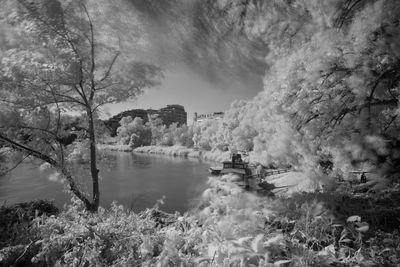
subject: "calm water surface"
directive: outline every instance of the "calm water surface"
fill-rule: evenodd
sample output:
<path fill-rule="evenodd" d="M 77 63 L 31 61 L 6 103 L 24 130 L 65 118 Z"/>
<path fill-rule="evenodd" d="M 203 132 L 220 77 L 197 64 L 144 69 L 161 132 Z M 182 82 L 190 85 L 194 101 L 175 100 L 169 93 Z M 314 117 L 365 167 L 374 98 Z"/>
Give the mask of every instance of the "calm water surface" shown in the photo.
<path fill-rule="evenodd" d="M 160 208 L 171 213 L 175 211 L 183 212 L 189 208 L 206 188 L 209 164 L 198 160 L 139 154 L 120 152 L 109 152 L 112 164 L 100 163 L 100 174 L 102 178 L 100 182 L 102 206 L 109 206 L 113 200 L 137 211 L 154 206 L 157 200 L 165 196 L 164 204 Z M 9 174 L 0 178 L 0 204 L 4 202 L 9 204 L 40 199 L 54 199 L 56 205 L 61 207 L 70 200 L 70 196 L 63 192 L 63 185 L 51 170 L 41 170 L 38 166 L 31 164 L 23 164 Z"/>

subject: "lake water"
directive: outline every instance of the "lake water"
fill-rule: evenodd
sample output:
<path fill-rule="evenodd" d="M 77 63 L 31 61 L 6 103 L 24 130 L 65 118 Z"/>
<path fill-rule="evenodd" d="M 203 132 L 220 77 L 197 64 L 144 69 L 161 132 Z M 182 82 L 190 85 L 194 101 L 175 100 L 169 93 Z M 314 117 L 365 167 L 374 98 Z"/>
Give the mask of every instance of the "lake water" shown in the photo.
<path fill-rule="evenodd" d="M 194 159 L 175 158 L 166 156 L 159 156 L 121 152 L 109 152 L 112 164 L 99 163 L 101 179 L 100 184 L 101 193 L 100 197 L 102 206 L 109 206 L 113 200 L 137 211 L 154 206 L 157 200 L 165 196 L 164 203 L 159 209 L 169 212 L 179 211 L 184 212 L 189 208 L 207 187 L 208 171 L 210 164 Z M 38 199 L 53 199 L 56 205 L 61 207 L 70 200 L 70 195 L 63 192 L 63 185 L 51 170 L 43 170 L 34 164 L 22 164 L 9 174 L 0 178 L 0 204 L 4 202 L 10 204 Z"/>

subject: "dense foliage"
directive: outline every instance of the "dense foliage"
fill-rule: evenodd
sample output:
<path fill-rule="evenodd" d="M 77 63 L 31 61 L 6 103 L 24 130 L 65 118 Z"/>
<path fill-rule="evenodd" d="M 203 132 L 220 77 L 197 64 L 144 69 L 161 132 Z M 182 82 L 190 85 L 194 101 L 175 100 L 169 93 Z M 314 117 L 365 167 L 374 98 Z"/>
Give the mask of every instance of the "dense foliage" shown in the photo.
<path fill-rule="evenodd" d="M 30 264 L 32 257 L 38 252 L 37 248 L 31 247 L 37 240 L 37 236 L 32 229 L 34 219 L 40 216 L 51 216 L 59 213 L 59 209 L 50 201 L 41 200 L 24 203 L 15 204 L 11 206 L 7 206 L 3 204 L 0 208 L 0 264 L 3 266 L 8 266 L 21 264 Z"/>
<path fill-rule="evenodd" d="M 178 214 L 167 214 L 159 210 L 161 203 L 157 203 L 155 207 L 137 214 L 115 204 L 108 210 L 100 208 L 97 214 L 85 211 L 81 201 L 77 199 L 64 211 L 56 216 L 37 217 L 30 223 L 26 224 L 25 238 L 16 246 L 0 249 L 0 263 L 24 259 L 26 263 L 65 266 L 239 266 L 395 266 L 400 263 L 400 255 L 398 249 L 400 242 L 397 231 L 384 233 L 378 229 L 394 230 L 373 219 L 375 215 L 390 221 L 392 216 L 380 215 L 376 209 L 371 216 L 361 215 L 345 205 L 346 198 L 352 203 L 353 194 L 335 193 L 316 193 L 295 195 L 290 198 L 273 199 L 246 192 L 231 182 L 235 177 L 226 175 L 220 179 L 210 178 L 210 188 L 205 191 L 198 207 L 183 215 Z M 388 191 L 373 201 L 378 203 L 385 199 L 385 194 L 395 194 L 400 195 L 398 191 Z M 360 203 L 356 210 L 361 213 L 366 209 Z M 399 205 L 400 197 L 394 204 Z"/>
<path fill-rule="evenodd" d="M 376 171 L 389 176 L 398 173 L 399 147 L 398 133 L 399 129 L 398 103 L 399 95 L 399 30 L 399 7 L 397 1 L 391 0 L 363 1 L 296 1 L 248 1 L 238 4 L 233 1 L 216 1 L 208 5 L 209 11 L 219 16 L 210 15 L 209 23 L 226 25 L 227 29 L 217 28 L 228 34 L 239 32 L 247 35 L 249 39 L 262 39 L 269 49 L 266 59 L 268 70 L 264 79 L 264 91 L 249 101 L 234 102 L 222 121 L 209 122 L 195 130 L 195 143 L 205 149 L 242 149 L 251 151 L 253 159 L 267 165 L 288 165 L 297 166 L 315 173 L 322 169 L 320 163 L 329 161 L 334 175 L 347 175 L 351 169 L 360 169 Z"/>
<path fill-rule="evenodd" d="M 193 137 L 192 128 L 184 124 L 178 127 L 178 123 L 174 123 L 167 127 L 158 116 L 149 116 L 149 121 L 144 124 L 142 119 L 138 117 L 133 119 L 129 116 L 121 119 L 120 124 L 121 125 L 117 130 L 117 136 L 116 138 L 120 144 L 129 145 L 133 148 L 150 145 L 169 146 L 177 145 L 189 147 L 193 147 Z"/>

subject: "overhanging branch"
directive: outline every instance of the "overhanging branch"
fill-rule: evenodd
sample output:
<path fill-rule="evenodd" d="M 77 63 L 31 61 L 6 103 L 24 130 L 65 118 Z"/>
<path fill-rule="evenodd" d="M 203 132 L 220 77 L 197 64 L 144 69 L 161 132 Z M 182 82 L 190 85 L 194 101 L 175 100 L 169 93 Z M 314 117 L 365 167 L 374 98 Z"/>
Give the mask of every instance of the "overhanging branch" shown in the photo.
<path fill-rule="evenodd" d="M 49 156 L 38 151 L 32 148 L 26 146 L 22 144 L 16 142 L 1 134 L 0 135 L 0 141 L 3 141 L 7 145 L 11 147 L 16 150 L 27 153 L 29 155 L 31 155 L 48 163 L 62 173 L 67 180 L 70 186 L 71 191 L 82 201 L 84 202 L 86 207 L 93 207 L 93 205 L 82 193 L 79 189 L 71 175 L 69 171 L 60 163 L 55 160 Z"/>

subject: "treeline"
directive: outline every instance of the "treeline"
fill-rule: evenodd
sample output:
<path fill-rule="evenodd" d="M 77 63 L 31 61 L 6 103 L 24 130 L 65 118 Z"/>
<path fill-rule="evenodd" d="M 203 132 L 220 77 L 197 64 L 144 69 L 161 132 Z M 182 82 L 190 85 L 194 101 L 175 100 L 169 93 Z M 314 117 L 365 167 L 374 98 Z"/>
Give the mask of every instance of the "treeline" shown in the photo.
<path fill-rule="evenodd" d="M 155 145 L 166 146 L 179 145 L 189 147 L 193 147 L 193 128 L 189 127 L 185 124 L 178 126 L 178 123 L 174 123 L 168 126 L 167 127 L 157 115 L 154 115 L 149 117 L 149 122 L 144 123 L 142 118 L 138 117 L 132 118 L 131 116 L 123 117 L 120 122 L 120 126 L 117 130 L 117 136 L 116 138 L 120 144 L 129 145 L 133 148 L 141 146 Z"/>

